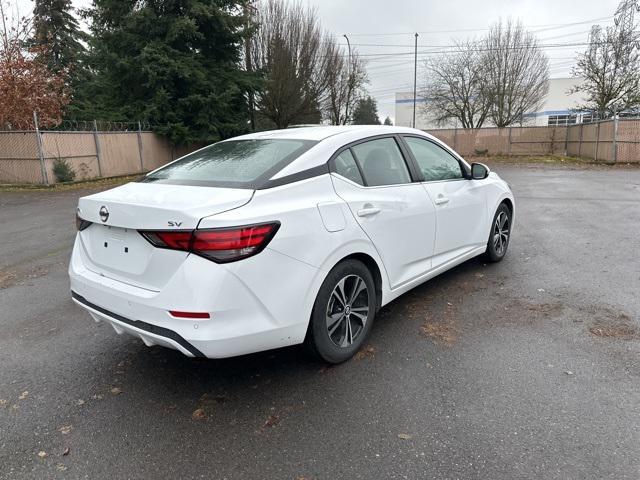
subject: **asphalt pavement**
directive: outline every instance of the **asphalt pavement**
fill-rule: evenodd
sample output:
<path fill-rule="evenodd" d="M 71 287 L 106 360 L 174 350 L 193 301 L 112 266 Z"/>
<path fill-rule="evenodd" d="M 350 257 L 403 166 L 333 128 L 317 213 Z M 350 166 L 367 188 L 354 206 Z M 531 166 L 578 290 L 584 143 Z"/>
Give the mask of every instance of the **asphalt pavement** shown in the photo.
<path fill-rule="evenodd" d="M 117 335 L 109 325 L 95 323 L 70 300 L 66 269 L 75 232 L 74 215 L 77 198 L 89 191 L 0 192 L 0 479 L 47 478 L 371 479 L 639 479 L 640 470 L 640 169 L 530 167 L 499 165 L 495 169 L 511 184 L 517 199 L 516 227 L 505 261 L 488 265 L 476 258 L 420 286 L 381 310 L 366 346 L 352 361 L 331 368 L 310 359 L 297 347 L 218 361 L 187 358 L 172 350 L 145 347 L 139 339 Z"/>

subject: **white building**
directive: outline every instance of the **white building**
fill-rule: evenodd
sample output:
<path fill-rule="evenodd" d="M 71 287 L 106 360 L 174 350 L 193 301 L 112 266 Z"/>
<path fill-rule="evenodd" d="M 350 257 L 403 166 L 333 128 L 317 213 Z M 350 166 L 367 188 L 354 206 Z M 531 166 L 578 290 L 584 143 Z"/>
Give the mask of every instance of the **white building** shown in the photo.
<path fill-rule="evenodd" d="M 542 106 L 538 111 L 525 114 L 525 124 L 538 126 L 555 125 L 564 125 L 591 121 L 591 115 L 587 113 L 577 113 L 573 110 L 583 101 L 581 93 L 568 93 L 572 88 L 581 82 L 580 78 L 557 78 L 549 80 L 549 91 Z M 399 126 L 412 126 L 413 118 L 413 92 L 397 92 L 395 103 L 395 124 Z M 416 98 L 416 127 L 420 129 L 429 129 L 461 126 L 453 122 L 449 125 L 439 127 L 432 121 L 424 111 L 425 100 L 421 98 Z M 491 126 L 489 123 L 483 126 Z"/>

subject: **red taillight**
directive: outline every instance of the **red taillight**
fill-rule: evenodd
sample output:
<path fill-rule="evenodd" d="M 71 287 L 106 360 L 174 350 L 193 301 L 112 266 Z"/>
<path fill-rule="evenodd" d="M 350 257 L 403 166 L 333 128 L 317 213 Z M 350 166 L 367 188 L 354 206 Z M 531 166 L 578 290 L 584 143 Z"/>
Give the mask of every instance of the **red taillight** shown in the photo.
<path fill-rule="evenodd" d="M 192 235 L 192 231 L 147 231 L 143 232 L 140 232 L 149 242 L 158 247 L 180 250 L 189 250 Z"/>
<path fill-rule="evenodd" d="M 209 259 L 218 263 L 223 263 L 235 261 L 255 255 L 265 248 L 277 231 L 280 225 L 277 221 L 272 223 L 234 227 L 189 231 L 143 231 L 139 232 L 151 243 L 156 247 L 188 251 Z"/>
<path fill-rule="evenodd" d="M 168 311 L 172 316 L 177 318 L 198 319 L 210 319 L 210 314 L 206 312 L 194 312 L 172 311 Z"/>

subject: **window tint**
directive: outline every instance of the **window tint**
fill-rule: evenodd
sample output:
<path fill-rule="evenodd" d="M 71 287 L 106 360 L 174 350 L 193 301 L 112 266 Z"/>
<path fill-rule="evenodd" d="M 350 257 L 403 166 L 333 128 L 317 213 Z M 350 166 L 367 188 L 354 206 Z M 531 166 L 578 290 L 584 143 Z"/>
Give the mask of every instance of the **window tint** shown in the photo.
<path fill-rule="evenodd" d="M 405 140 L 414 156 L 419 168 L 423 175 L 426 181 L 443 180 L 463 178 L 463 176 L 460 164 L 453 156 L 443 149 L 435 144 L 426 140 L 415 137 L 405 137 Z"/>
<path fill-rule="evenodd" d="M 347 149 L 335 158 L 335 172 L 340 175 L 361 185 L 363 185 L 362 177 L 359 171 L 354 158 L 350 150 Z"/>
<path fill-rule="evenodd" d="M 410 183 L 410 176 L 408 170 L 396 141 L 392 138 L 383 138 L 359 144 L 352 148 L 361 167 L 366 182 L 368 186 L 374 186 Z"/>
<path fill-rule="evenodd" d="M 220 142 L 188 155 L 177 161 L 146 176 L 142 181 L 151 182 L 243 188 L 257 188 L 263 182 L 267 180 L 307 150 L 317 142 L 305 140 L 291 139 L 261 139 L 257 140 L 240 140 Z"/>

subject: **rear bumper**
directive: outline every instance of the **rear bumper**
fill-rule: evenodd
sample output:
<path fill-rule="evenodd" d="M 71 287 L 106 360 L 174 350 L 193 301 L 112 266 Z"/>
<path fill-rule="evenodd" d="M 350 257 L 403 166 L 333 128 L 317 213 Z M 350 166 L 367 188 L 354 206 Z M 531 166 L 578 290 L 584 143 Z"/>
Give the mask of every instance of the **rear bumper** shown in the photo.
<path fill-rule="evenodd" d="M 205 357 L 205 355 L 175 332 L 167 328 L 158 326 L 141 321 L 129 319 L 109 311 L 90 302 L 83 297 L 72 291 L 71 293 L 73 301 L 87 310 L 96 321 L 106 321 L 110 323 L 118 334 L 127 333 L 138 337 L 148 346 L 161 345 L 181 351 L 185 355 L 193 357 Z"/>
<path fill-rule="evenodd" d="M 69 267 L 70 283 L 74 302 L 86 309 L 96 321 L 105 321 L 113 326 L 117 333 L 126 333 L 139 337 L 147 346 L 160 345 L 178 350 L 188 356 L 201 356 L 211 358 L 224 358 L 302 343 L 305 336 L 314 300 L 325 273 L 318 269 L 267 248 L 254 257 L 230 264 L 219 265 L 194 255 L 189 255 L 160 291 L 152 291 L 109 278 L 89 270 L 84 263 L 77 239 Z M 168 313 L 173 310 L 210 313 L 210 319 L 189 319 L 175 318 Z"/>

